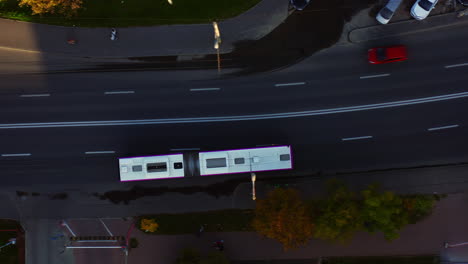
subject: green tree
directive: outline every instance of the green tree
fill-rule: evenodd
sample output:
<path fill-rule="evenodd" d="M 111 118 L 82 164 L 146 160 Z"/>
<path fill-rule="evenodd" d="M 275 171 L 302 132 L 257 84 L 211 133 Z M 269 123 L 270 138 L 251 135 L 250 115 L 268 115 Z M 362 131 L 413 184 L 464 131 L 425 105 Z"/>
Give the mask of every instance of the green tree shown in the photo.
<path fill-rule="evenodd" d="M 403 205 L 404 209 L 408 212 L 409 216 L 409 223 L 414 224 L 420 221 L 429 216 L 432 213 L 436 200 L 440 198 L 433 195 L 428 195 L 418 194 L 416 195 L 407 195 L 402 197 L 403 201 Z"/>
<path fill-rule="evenodd" d="M 380 192 L 377 185 L 370 185 L 369 187 L 361 192 L 362 196 L 362 209 L 361 213 L 363 226 L 366 231 L 373 233 L 379 231 L 383 232 L 386 239 L 391 240 L 395 239 L 399 237 L 399 230 L 409 223 L 409 216 L 408 211 L 403 208 L 403 199 L 390 191 Z"/>
<path fill-rule="evenodd" d="M 285 250 L 298 247 L 307 243 L 311 238 L 313 234 L 313 225 L 309 210 L 306 205 L 300 197 L 298 191 L 291 188 L 286 189 L 278 188 L 269 193 L 266 199 L 257 201 L 255 211 L 255 215 L 252 226 L 260 234 L 278 241 L 282 244 Z"/>
<path fill-rule="evenodd" d="M 326 199 L 319 201 L 318 204 L 315 218 L 315 228 L 314 237 L 320 239 L 336 241 L 340 241 L 342 242 L 352 237 L 354 233 L 362 228 L 360 205 L 358 198 L 355 192 L 350 191 L 344 184 L 333 179 L 332 181 L 328 182 L 327 195 Z"/>
<path fill-rule="evenodd" d="M 201 259 L 199 263 L 200 264 L 228 264 L 230 263 L 227 257 L 222 253 L 218 251 L 209 254 Z"/>
<path fill-rule="evenodd" d="M 190 248 L 187 248 L 183 249 L 180 256 L 176 259 L 175 264 L 199 264 L 201 259 L 200 253 L 195 249 Z"/>

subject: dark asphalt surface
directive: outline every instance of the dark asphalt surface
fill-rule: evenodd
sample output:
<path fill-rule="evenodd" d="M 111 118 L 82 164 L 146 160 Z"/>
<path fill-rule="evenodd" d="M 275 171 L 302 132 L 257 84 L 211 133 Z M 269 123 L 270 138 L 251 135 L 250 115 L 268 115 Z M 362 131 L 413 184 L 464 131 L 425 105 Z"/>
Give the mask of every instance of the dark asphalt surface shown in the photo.
<path fill-rule="evenodd" d="M 185 75 L 181 72 L 96 73 L 2 76 L 0 124 L 75 121 L 220 116 L 268 113 L 278 113 L 397 101 L 466 91 L 468 67 L 447 69 L 443 66 L 467 62 L 468 58 L 464 54 L 468 38 L 463 27 L 456 27 L 449 30 L 429 32 L 357 45 L 338 46 L 318 53 L 296 65 L 280 71 L 239 78 L 200 80 L 211 75 L 202 72 Z M 122 156 L 164 154 L 175 148 L 225 149 L 270 144 L 292 144 L 294 151 L 297 171 L 334 172 L 462 162 L 467 160 L 466 119 L 466 99 L 454 100 L 393 108 L 299 118 L 217 123 L 71 128 L 53 128 L 0 130 L 1 154 L 20 153 L 31 153 L 30 157 L 1 157 L 0 168 L 4 186 L 40 183 L 114 183 L 118 181 L 117 158 Z M 403 63 L 376 66 L 367 64 L 366 52 L 369 47 L 403 43 L 408 46 L 410 60 Z M 84 155 L 85 151 L 114 151 L 117 153 L 100 156 Z M 458 128 L 428 132 L 427 128 L 458 124 Z M 372 136 L 372 139 L 342 142 L 342 138 Z M 367 79 L 359 77 L 385 73 L 392 74 L 387 77 Z M 110 91 L 134 91 L 134 94 L 105 95 Z M 305 85 L 275 87 L 275 84 L 305 82 Z M 50 93 L 49 97 L 19 97 L 26 95 Z M 189 91 L 201 88 L 221 88 L 217 91 Z M 199 80 L 188 81 L 195 75 Z"/>

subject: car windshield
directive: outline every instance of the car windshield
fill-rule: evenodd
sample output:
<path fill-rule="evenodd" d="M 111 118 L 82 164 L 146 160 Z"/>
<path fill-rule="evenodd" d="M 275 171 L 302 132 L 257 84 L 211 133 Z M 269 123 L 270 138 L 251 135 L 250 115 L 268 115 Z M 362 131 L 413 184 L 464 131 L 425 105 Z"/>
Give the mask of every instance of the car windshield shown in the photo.
<path fill-rule="evenodd" d="M 426 0 L 420 0 L 418 3 L 421 8 L 427 11 L 431 11 L 430 10 L 432 6 L 432 3 L 430 1 Z"/>
<path fill-rule="evenodd" d="M 377 53 L 377 58 L 379 61 L 383 61 L 387 59 L 386 54 L 386 49 L 384 48 L 377 48 L 376 55 Z"/>
<path fill-rule="evenodd" d="M 393 13 L 391 10 L 386 7 L 384 8 L 380 11 L 380 15 L 384 18 L 386 19 L 390 19 L 392 17 Z"/>

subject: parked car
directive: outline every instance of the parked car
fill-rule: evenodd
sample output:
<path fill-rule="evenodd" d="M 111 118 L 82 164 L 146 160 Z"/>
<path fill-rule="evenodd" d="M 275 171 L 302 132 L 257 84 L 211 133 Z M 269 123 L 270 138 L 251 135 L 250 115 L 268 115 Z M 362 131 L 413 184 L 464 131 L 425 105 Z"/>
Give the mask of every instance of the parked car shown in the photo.
<path fill-rule="evenodd" d="M 464 6 L 468 7 L 468 0 L 458 0 L 459 3 Z"/>
<path fill-rule="evenodd" d="M 310 0 L 290 0 L 290 4 L 297 10 L 302 10 L 309 4 Z"/>
<path fill-rule="evenodd" d="M 407 60 L 407 54 L 406 47 L 401 45 L 397 45 L 399 46 L 384 47 L 380 47 L 372 48 L 368 50 L 368 59 L 369 63 L 374 64 L 382 64 L 386 63 L 402 61 Z"/>
<path fill-rule="evenodd" d="M 417 0 L 411 9 L 411 14 L 414 18 L 418 20 L 422 20 L 426 18 L 429 14 L 432 9 L 434 8 L 438 1 L 439 0 Z"/>
<path fill-rule="evenodd" d="M 389 0 L 389 1 L 379 12 L 376 17 L 376 19 L 379 23 L 383 24 L 387 24 L 393 16 L 397 9 L 400 5 L 402 1 L 403 0 Z"/>

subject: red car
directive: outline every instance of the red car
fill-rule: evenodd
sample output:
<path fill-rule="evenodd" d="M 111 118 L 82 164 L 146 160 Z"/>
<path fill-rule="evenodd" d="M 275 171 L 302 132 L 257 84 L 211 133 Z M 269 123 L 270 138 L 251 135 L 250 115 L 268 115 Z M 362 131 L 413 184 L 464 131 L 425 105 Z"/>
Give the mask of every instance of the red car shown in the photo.
<path fill-rule="evenodd" d="M 380 47 L 374 48 L 368 50 L 368 59 L 369 63 L 374 64 L 380 64 L 407 60 L 407 53 L 406 48 L 407 47 L 399 45 L 401 46 L 384 47 Z"/>

